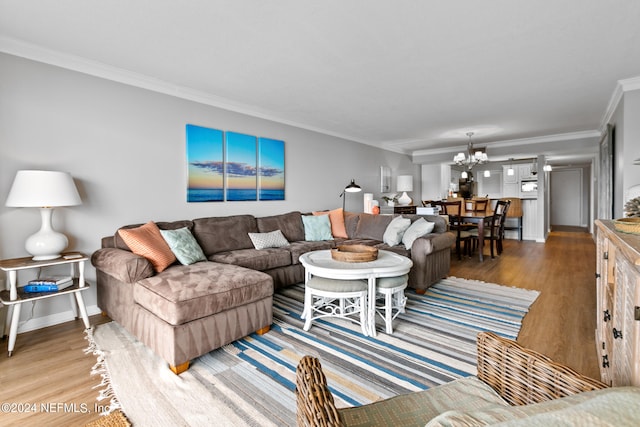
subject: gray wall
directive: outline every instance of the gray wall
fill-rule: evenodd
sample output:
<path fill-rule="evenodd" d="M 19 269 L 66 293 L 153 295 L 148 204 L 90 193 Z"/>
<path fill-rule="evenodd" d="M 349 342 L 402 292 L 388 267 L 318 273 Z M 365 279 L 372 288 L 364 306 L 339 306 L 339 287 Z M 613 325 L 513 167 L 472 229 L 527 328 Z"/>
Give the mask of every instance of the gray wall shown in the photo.
<path fill-rule="evenodd" d="M 294 210 L 308 211 L 335 208 L 343 205 L 339 195 L 353 177 L 363 189 L 363 193 L 348 194 L 347 210 L 363 211 L 362 194 L 369 191 L 379 198 L 379 165 L 386 165 L 392 169 L 392 189 L 399 174 L 414 174 L 414 194 L 420 195 L 419 168 L 406 156 L 338 138 L 236 113 L 5 54 L 0 54 L 0 259 L 27 256 L 24 246 L 25 239 L 39 228 L 40 218 L 37 208 L 5 208 L 4 203 L 16 171 L 22 169 L 68 170 L 76 180 L 83 202 L 81 206 L 55 209 L 53 226 L 70 237 L 70 249 L 91 253 L 100 247 L 100 237 L 112 234 L 120 225 L 157 220 L 172 220 L 246 213 L 262 216 L 282 213 Z M 186 203 L 185 127 L 187 123 L 284 140 L 286 161 L 286 200 L 265 202 Z M 25 330 L 69 319 L 71 314 L 66 297 L 35 304 L 34 319 L 20 328 Z M 95 313 L 95 287 L 85 297 Z M 27 320 L 31 306 L 23 310 L 22 321 Z M 95 270 L 88 268 L 88 279 L 95 279 Z M 21 283 L 30 277 L 19 276 Z"/>
<path fill-rule="evenodd" d="M 640 158 L 640 90 L 625 92 L 610 121 L 615 127 L 615 150 L 613 155 L 615 164 L 614 175 L 614 218 L 620 218 L 624 216 L 624 206 L 629 188 L 640 184 L 640 166 L 632 164 L 635 160 Z"/>

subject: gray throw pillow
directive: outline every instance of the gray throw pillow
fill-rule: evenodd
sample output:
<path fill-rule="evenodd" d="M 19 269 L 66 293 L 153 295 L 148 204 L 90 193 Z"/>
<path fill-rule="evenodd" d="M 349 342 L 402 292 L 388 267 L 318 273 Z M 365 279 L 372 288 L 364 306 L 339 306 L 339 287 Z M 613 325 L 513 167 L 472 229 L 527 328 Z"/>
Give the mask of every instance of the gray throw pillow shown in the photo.
<path fill-rule="evenodd" d="M 436 223 L 427 222 L 424 218 L 420 218 L 413 223 L 405 232 L 402 238 L 402 241 L 406 249 L 410 250 L 412 246 L 414 241 L 418 238 L 432 232 Z"/>
<path fill-rule="evenodd" d="M 254 245 L 255 249 L 276 248 L 290 245 L 289 243 L 280 230 L 275 230 L 271 232 L 261 233 L 248 233 L 249 236 Z"/>
<path fill-rule="evenodd" d="M 395 246 L 400 244 L 402 240 L 404 234 L 411 224 L 411 220 L 407 218 L 403 218 L 402 216 L 398 216 L 393 219 L 389 224 L 386 229 L 383 236 L 383 242 L 390 246 Z"/>

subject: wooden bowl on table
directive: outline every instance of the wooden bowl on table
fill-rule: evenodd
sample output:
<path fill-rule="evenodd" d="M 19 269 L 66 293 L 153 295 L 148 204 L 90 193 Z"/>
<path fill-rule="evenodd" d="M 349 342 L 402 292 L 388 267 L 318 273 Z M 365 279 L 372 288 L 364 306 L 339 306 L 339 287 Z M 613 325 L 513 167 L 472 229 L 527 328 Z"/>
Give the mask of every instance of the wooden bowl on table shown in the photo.
<path fill-rule="evenodd" d="M 358 262 L 367 262 L 376 260 L 378 257 L 378 249 L 367 245 L 341 245 L 331 250 L 331 255 L 334 260 L 338 261 L 355 263 Z"/>

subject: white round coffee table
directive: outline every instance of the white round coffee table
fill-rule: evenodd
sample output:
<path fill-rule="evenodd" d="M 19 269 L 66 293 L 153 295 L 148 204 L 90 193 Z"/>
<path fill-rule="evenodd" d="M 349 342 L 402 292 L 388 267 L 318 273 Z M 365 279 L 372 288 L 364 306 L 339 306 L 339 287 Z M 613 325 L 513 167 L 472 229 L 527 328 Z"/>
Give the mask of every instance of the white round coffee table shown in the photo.
<path fill-rule="evenodd" d="M 337 261 L 332 258 L 330 250 L 322 250 L 305 253 L 298 259 L 305 268 L 305 284 L 314 276 L 331 279 L 348 280 L 366 279 L 368 284 L 368 295 L 366 307 L 366 314 L 367 324 L 362 331 L 368 331 L 368 336 L 376 336 L 375 320 L 376 278 L 401 276 L 408 273 L 413 265 L 412 261 L 408 258 L 389 251 L 379 250 L 377 260 L 366 262 L 356 262 L 356 263 Z M 311 316 L 311 307 L 307 307 L 308 300 L 305 295 L 305 305 L 302 317 Z M 340 294 L 336 293 L 336 298 L 340 298 Z"/>

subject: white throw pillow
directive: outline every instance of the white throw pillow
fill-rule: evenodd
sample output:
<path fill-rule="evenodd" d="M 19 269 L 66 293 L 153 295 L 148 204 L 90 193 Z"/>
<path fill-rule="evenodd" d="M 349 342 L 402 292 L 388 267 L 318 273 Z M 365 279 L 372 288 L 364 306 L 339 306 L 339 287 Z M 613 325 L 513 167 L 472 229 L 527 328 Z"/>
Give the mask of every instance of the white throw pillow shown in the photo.
<path fill-rule="evenodd" d="M 393 219 L 389 224 L 386 229 L 383 236 L 383 242 L 390 246 L 395 246 L 400 244 L 402 240 L 404 234 L 411 224 L 411 220 L 402 216 L 398 216 Z"/>
<path fill-rule="evenodd" d="M 289 243 L 280 230 L 275 230 L 275 231 L 264 233 L 248 233 L 249 236 L 255 248 L 255 249 L 276 248 L 290 245 Z"/>
<path fill-rule="evenodd" d="M 402 238 L 402 242 L 406 249 L 411 249 L 414 241 L 418 238 L 432 232 L 435 226 L 435 223 L 429 222 L 424 219 L 425 218 L 420 218 L 413 223 L 405 232 Z"/>

